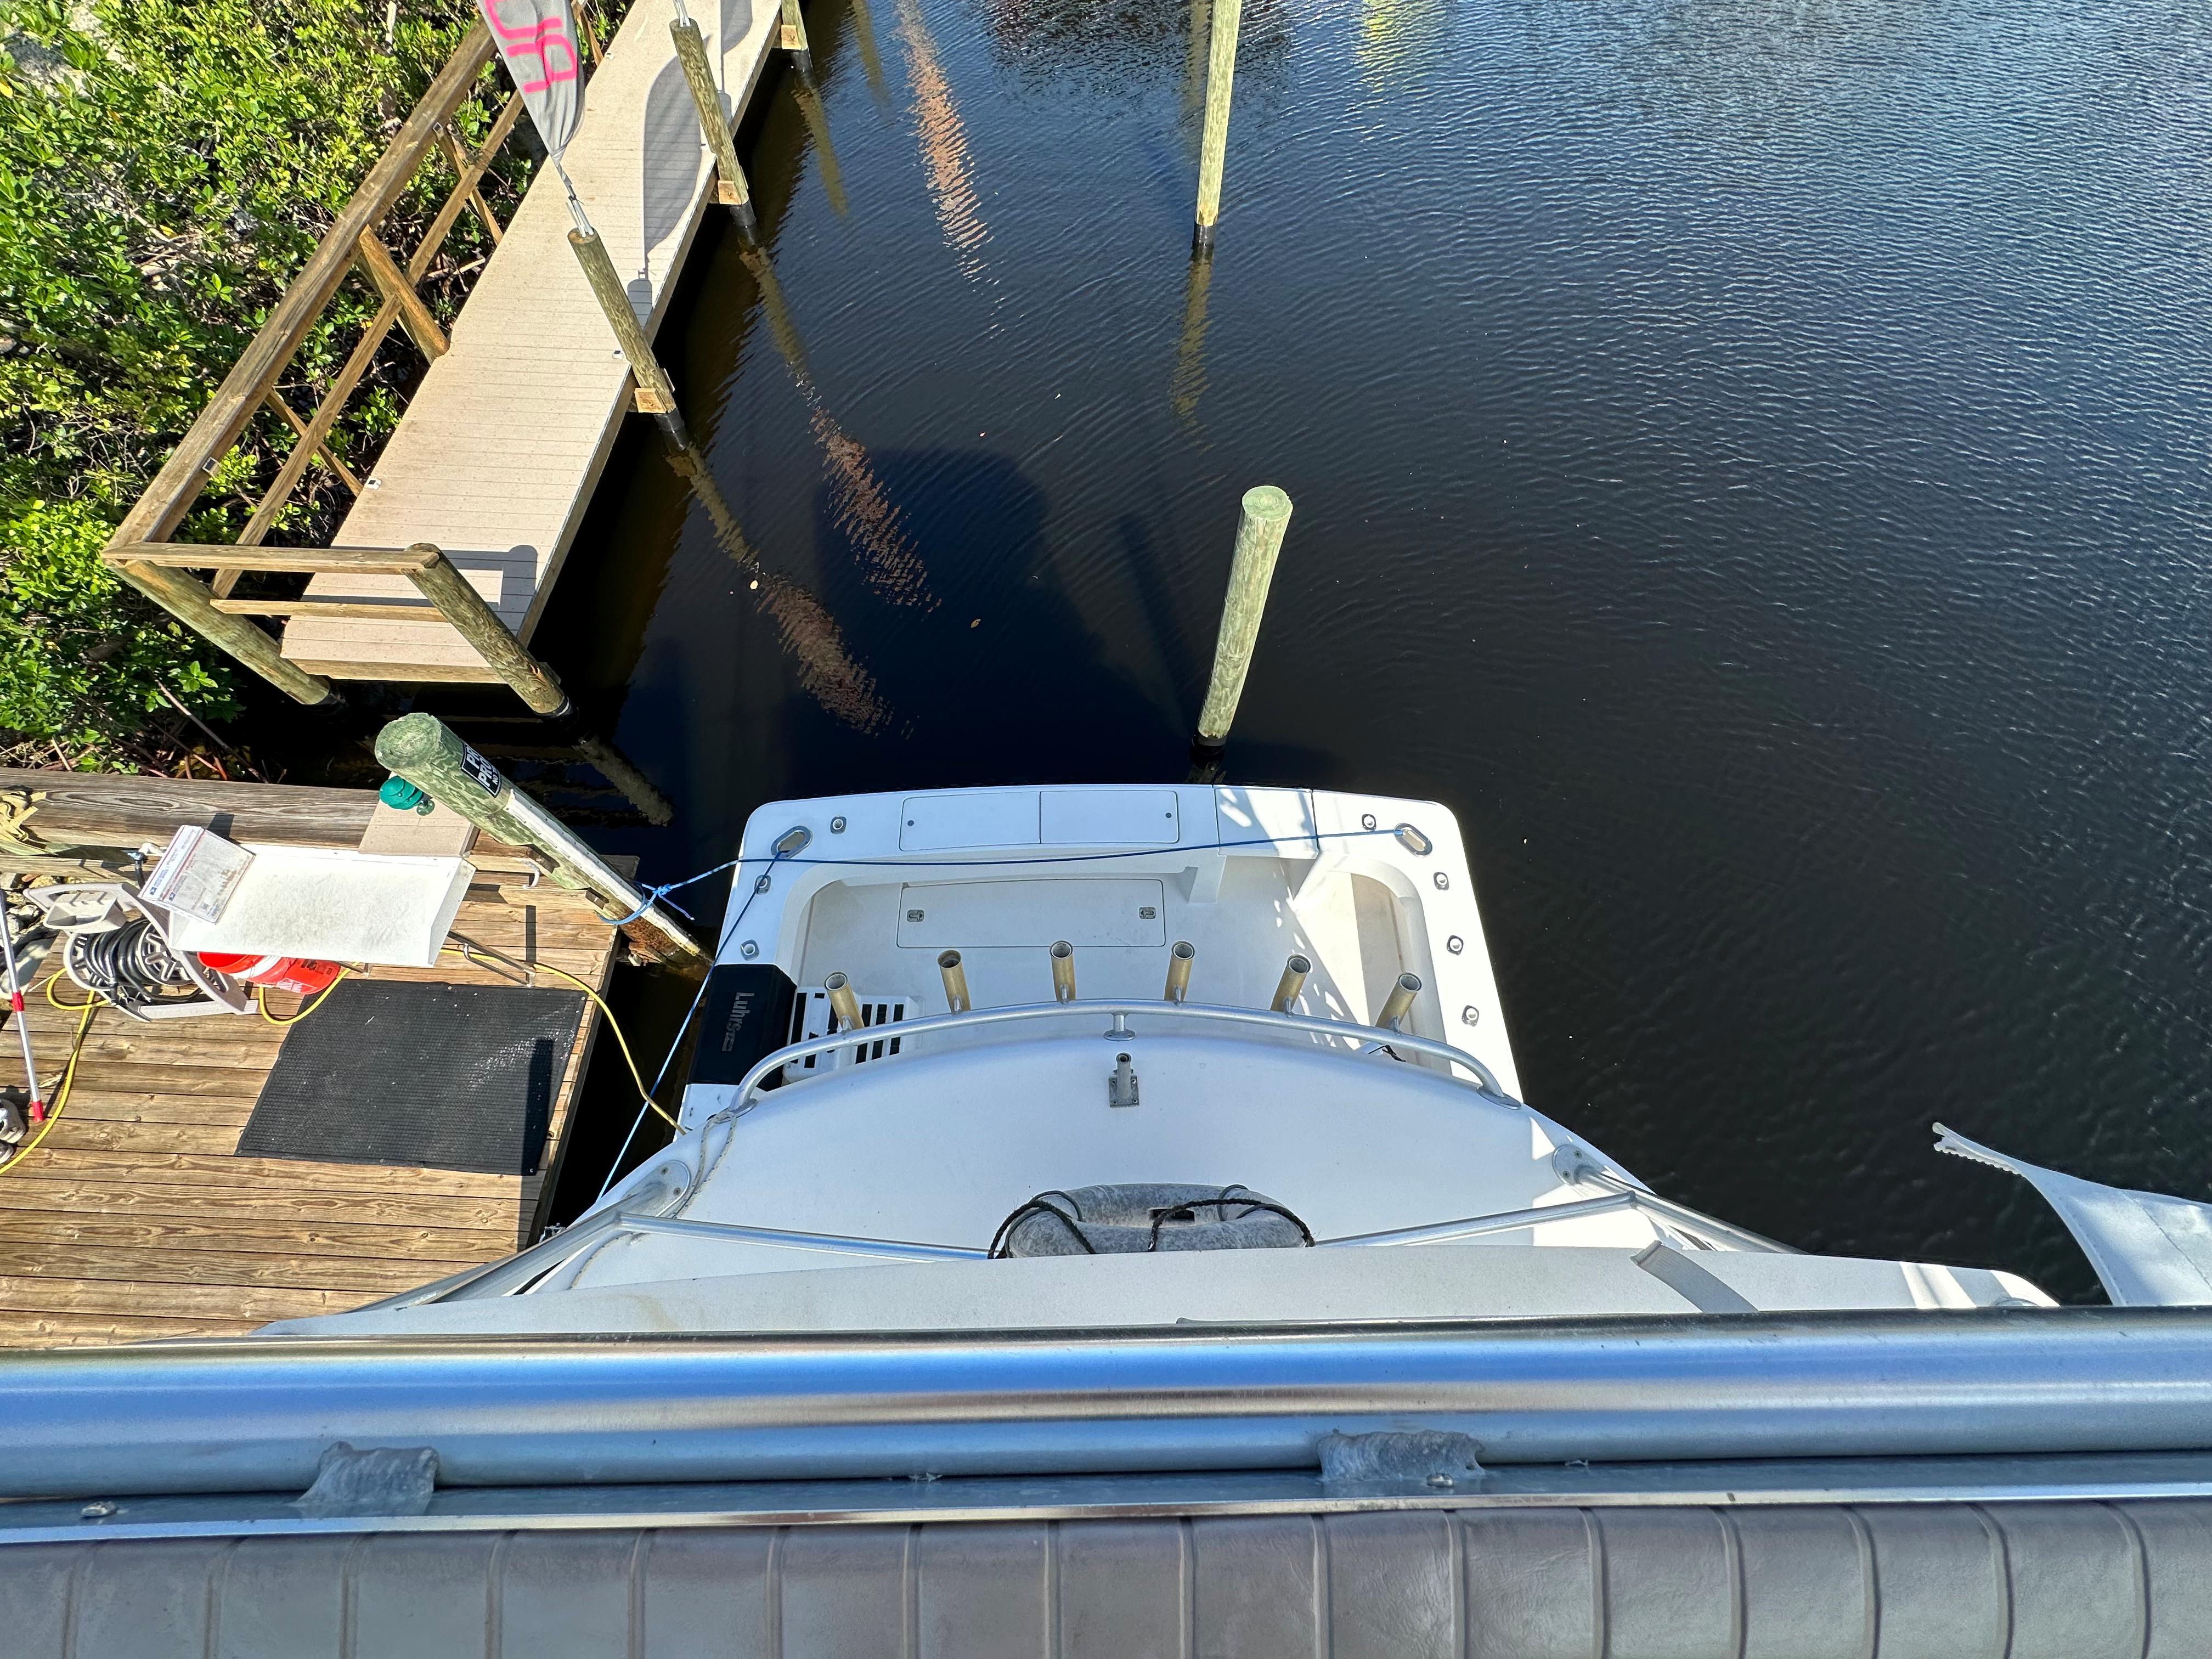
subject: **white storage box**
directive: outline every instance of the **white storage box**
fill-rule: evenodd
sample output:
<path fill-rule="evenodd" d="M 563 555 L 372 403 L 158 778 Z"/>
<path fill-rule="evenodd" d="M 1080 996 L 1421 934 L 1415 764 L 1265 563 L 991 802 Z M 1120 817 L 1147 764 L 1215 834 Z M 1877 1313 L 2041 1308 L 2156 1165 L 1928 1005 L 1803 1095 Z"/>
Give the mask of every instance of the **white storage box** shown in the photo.
<path fill-rule="evenodd" d="M 176 915 L 168 931 L 173 942 L 185 950 L 257 955 L 274 954 L 335 961 L 421 967 L 433 966 L 476 871 L 460 858 L 370 854 L 350 851 L 252 843 L 254 857 L 214 922 Z"/>

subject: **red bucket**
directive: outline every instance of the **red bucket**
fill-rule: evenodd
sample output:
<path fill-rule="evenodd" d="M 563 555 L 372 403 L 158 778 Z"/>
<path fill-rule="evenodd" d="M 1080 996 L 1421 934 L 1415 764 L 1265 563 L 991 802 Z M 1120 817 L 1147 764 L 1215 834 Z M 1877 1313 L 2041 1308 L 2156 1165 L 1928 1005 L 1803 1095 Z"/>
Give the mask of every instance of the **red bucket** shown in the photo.
<path fill-rule="evenodd" d="M 307 995 L 324 991 L 337 981 L 343 970 L 340 964 L 326 961 L 270 955 L 259 957 L 246 954 L 199 952 L 201 963 L 219 973 L 268 988 L 289 991 Z"/>

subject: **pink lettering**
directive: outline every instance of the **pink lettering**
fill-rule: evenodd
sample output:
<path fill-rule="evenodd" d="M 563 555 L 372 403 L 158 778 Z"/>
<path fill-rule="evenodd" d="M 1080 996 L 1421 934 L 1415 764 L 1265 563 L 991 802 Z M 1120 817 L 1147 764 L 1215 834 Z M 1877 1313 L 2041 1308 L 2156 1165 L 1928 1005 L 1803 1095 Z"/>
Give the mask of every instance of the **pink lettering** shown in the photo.
<path fill-rule="evenodd" d="M 487 6 L 484 13 L 501 38 L 502 52 L 516 74 L 519 89 L 526 94 L 540 94 L 556 83 L 577 79 L 580 63 L 573 42 L 566 35 L 563 19 L 556 16 L 532 26 L 508 27 L 500 21 L 492 7 Z M 535 57 L 540 64 L 540 77 L 526 82 L 521 78 L 520 59 Z"/>

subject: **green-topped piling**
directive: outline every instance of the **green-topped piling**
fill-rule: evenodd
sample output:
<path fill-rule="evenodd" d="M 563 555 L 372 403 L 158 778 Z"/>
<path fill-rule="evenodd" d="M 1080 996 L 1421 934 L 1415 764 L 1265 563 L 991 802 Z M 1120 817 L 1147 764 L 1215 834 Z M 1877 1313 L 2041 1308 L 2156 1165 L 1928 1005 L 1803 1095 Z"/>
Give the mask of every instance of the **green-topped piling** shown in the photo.
<path fill-rule="evenodd" d="M 495 839 L 527 849 L 546 861 L 550 878 L 559 886 L 580 892 L 609 923 L 617 925 L 640 957 L 696 977 L 710 966 L 707 954 L 675 915 L 611 866 L 597 853 L 435 717 L 418 711 L 390 723 L 380 732 L 374 749 L 379 763 L 428 797 L 438 807 L 453 811 Z"/>

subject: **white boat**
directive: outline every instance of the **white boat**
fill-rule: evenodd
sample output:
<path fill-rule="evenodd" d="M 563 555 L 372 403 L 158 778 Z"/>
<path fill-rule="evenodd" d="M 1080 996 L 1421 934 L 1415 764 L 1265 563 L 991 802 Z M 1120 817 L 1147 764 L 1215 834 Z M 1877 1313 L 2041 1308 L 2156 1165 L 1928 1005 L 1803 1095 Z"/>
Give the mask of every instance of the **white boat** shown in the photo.
<path fill-rule="evenodd" d="M 2212 1320 L 2187 1292 L 2212 1254 L 2197 1207 L 2020 1168 L 2057 1200 L 2124 1306 L 2069 1309 L 1999 1268 L 1805 1255 L 1658 1194 L 1571 1127 L 1523 1103 L 1459 826 L 1440 805 L 1329 792 L 1164 785 L 861 794 L 765 805 L 746 828 L 676 1134 L 564 1231 L 507 1261 L 354 1313 L 289 1322 L 252 1339 L 44 1355 L 0 1365 L 11 1444 L 0 1472 L 0 1605 L 35 1632 L 34 1582 L 82 1632 L 105 1583 L 173 1608 L 187 1652 L 246 1563 L 291 1652 L 373 1651 L 449 1617 L 474 1651 L 487 1602 L 529 1624 L 532 1651 L 734 1651 L 1960 1653 L 1995 1631 L 2051 1652 L 2202 1650 L 2212 1611 Z"/>

